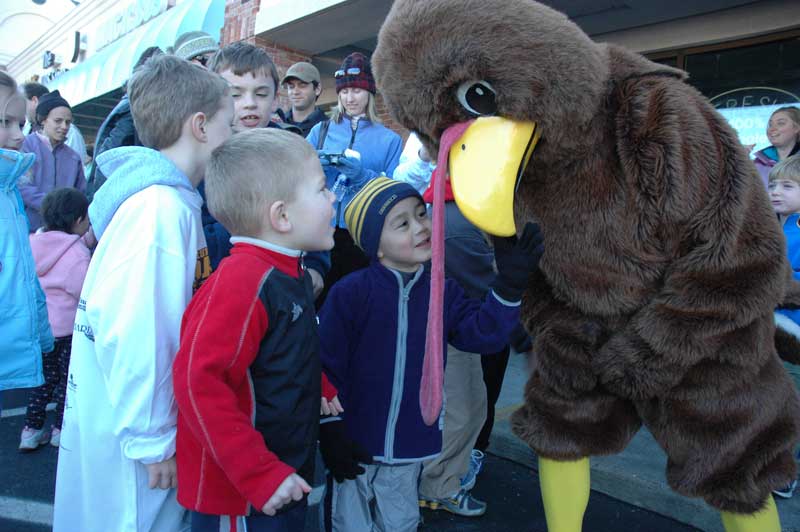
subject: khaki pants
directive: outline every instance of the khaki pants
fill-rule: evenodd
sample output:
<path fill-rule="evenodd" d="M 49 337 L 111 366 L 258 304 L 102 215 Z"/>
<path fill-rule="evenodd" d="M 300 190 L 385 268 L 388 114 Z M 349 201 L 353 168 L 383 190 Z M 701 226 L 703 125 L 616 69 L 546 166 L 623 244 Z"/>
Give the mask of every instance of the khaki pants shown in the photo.
<path fill-rule="evenodd" d="M 421 498 L 438 499 L 454 496 L 460 489 L 460 480 L 468 470 L 471 452 L 486 419 L 487 403 L 486 389 L 483 378 L 481 354 L 467 353 L 448 345 L 447 360 L 444 379 L 445 397 L 445 409 L 442 450 L 440 455 L 433 459 L 424 463 L 419 486 L 419 494 Z"/>

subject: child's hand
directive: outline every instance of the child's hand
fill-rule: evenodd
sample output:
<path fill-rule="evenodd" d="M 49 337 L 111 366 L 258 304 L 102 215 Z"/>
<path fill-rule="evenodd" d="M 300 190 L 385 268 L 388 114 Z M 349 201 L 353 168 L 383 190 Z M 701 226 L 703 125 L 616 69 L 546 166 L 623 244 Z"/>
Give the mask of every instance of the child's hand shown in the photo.
<path fill-rule="evenodd" d="M 321 424 L 319 430 L 319 436 L 320 450 L 324 463 L 336 481 L 340 483 L 347 479 L 351 480 L 365 473 L 365 468 L 359 464 L 369 464 L 373 463 L 372 456 L 368 453 L 356 442 L 350 439 L 345 428 L 344 421 L 338 420 Z"/>
<path fill-rule="evenodd" d="M 92 250 L 97 246 L 98 242 L 95 234 L 91 225 L 90 225 L 87 231 L 83 236 L 84 241 L 87 247 Z"/>
<path fill-rule="evenodd" d="M 176 461 L 174 456 L 164 461 L 152 464 L 146 464 L 149 477 L 148 485 L 150 489 L 160 488 L 161 489 L 177 488 Z"/>
<path fill-rule="evenodd" d="M 284 480 L 266 503 L 261 510 L 265 515 L 274 516 L 277 510 L 294 500 L 298 501 L 302 499 L 304 494 L 310 493 L 311 488 L 303 478 L 298 475 L 293 473 Z"/>
<path fill-rule="evenodd" d="M 536 269 L 544 251 L 543 238 L 538 225 L 533 223 L 527 223 L 520 238 L 513 237 L 503 238 L 497 237 L 493 238 L 495 258 L 498 274 L 491 286 L 498 296 L 509 301 L 519 301 L 527 286 L 530 273 Z"/>
<path fill-rule="evenodd" d="M 338 401 L 338 395 L 329 402 L 323 396 L 321 399 L 321 404 L 320 415 L 332 415 L 336 416 L 342 413 L 344 410 L 339 400 Z"/>

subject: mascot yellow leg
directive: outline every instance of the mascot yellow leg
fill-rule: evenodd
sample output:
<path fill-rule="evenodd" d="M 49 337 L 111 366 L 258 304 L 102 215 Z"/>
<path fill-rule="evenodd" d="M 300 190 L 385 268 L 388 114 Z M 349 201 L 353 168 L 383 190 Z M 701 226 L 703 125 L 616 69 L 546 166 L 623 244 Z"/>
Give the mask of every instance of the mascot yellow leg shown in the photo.
<path fill-rule="evenodd" d="M 557 461 L 539 457 L 539 473 L 541 490 L 548 528 L 548 532 L 580 532 L 582 528 L 583 517 L 587 506 L 590 492 L 590 465 L 588 457 L 573 461 Z"/>
<path fill-rule="evenodd" d="M 769 496 L 765 507 L 757 512 L 752 514 L 739 514 L 727 512 L 722 512 L 721 515 L 724 528 L 726 532 L 781 532 L 781 527 L 776 506 L 773 497 Z"/>

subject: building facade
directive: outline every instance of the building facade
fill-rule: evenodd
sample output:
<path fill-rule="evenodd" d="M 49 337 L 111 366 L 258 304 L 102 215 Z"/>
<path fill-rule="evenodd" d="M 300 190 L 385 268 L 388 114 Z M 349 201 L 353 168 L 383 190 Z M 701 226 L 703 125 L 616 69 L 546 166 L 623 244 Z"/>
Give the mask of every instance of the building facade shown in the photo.
<path fill-rule="evenodd" d="M 326 109 L 337 101 L 333 74 L 345 56 L 356 50 L 369 55 L 376 47 L 379 28 L 391 6 L 391 0 L 86 0 L 10 62 L 7 69 L 20 81 L 36 75 L 52 88 L 57 88 L 77 107 L 76 122 L 90 134 L 120 97 L 121 88 L 138 56 L 148 45 L 169 46 L 182 31 L 201 30 L 219 38 L 222 45 L 244 40 L 269 50 L 281 74 L 296 61 L 311 61 L 322 73 L 323 91 L 318 103 Z M 549 0 L 548 4 L 563 11 L 596 41 L 623 45 L 656 61 L 687 70 L 690 82 L 709 98 L 736 127 L 744 144 L 766 145 L 765 127 L 770 111 L 780 105 L 800 103 L 800 6 L 797 0 L 621 0 Z M 407 132 L 393 123 L 378 96 L 378 111 L 385 123 L 402 134 Z M 281 107 L 289 108 L 284 96 Z"/>

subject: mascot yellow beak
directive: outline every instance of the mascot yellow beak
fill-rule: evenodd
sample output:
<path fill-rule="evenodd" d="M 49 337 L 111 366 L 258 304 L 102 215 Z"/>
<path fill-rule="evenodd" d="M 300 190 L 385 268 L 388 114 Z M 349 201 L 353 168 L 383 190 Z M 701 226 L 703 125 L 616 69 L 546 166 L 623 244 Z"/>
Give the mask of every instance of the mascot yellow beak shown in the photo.
<path fill-rule="evenodd" d="M 458 140 L 449 147 L 449 173 L 454 198 L 460 210 L 469 221 L 482 230 L 495 236 L 510 236 L 516 233 L 513 210 L 514 196 L 522 174 L 540 137 L 540 129 L 532 122 L 519 122 L 499 117 L 482 117 L 473 121 Z"/>

